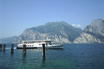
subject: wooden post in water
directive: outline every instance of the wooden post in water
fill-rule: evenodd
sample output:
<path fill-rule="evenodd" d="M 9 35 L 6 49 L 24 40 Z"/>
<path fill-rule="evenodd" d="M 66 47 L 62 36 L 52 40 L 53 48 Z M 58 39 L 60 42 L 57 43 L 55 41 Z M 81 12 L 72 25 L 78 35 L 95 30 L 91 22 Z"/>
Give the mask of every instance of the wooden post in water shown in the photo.
<path fill-rule="evenodd" d="M 2 44 L 0 44 L 0 50 L 2 50 Z"/>
<path fill-rule="evenodd" d="M 5 45 L 4 43 L 3 48 L 3 52 L 5 52 L 6 43 Z"/>
<path fill-rule="evenodd" d="M 42 44 L 43 50 L 43 58 L 45 58 L 45 44 Z"/>
<path fill-rule="evenodd" d="M 0 48 L 1 50 L 1 46 L 2 46 L 0 43 Z"/>
<path fill-rule="evenodd" d="M 26 54 L 26 45 L 24 43 L 23 48 L 23 54 Z"/>
<path fill-rule="evenodd" d="M 11 54 L 15 53 L 14 52 L 14 44 L 12 44 L 11 49 Z"/>

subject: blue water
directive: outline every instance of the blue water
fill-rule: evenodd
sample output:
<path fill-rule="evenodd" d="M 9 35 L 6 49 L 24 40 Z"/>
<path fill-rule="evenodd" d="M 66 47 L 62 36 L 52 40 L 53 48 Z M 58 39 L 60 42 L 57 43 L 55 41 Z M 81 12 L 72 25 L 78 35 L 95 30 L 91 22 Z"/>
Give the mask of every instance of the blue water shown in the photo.
<path fill-rule="evenodd" d="M 10 47 L 12 45 L 8 45 L 7 44 L 6 49 L 4 53 L 1 49 L 0 52 L 0 69 L 104 69 L 104 44 L 66 44 L 65 46 L 64 44 L 64 49 L 62 50 L 46 50 L 46 58 L 43 58 L 42 55 L 42 50 L 40 49 L 31 49 L 27 50 L 27 54 L 25 55 L 23 54 L 23 50 L 17 49 L 14 50 L 14 54 L 12 54 L 11 55 L 10 50 L 11 52 Z"/>

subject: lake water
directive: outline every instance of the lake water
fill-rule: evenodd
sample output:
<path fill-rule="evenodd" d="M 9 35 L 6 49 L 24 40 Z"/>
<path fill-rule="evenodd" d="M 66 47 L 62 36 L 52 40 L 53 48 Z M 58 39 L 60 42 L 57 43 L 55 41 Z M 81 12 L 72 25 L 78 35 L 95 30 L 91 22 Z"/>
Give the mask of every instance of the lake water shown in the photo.
<path fill-rule="evenodd" d="M 42 50 L 40 49 L 31 49 L 27 50 L 27 54 L 25 55 L 23 55 L 23 50 L 17 49 L 14 50 L 14 54 L 10 54 L 10 45 L 8 45 L 7 44 L 6 49 L 4 53 L 1 49 L 0 52 L 0 69 L 104 69 L 104 44 L 65 44 L 63 50 L 46 50 L 46 59 L 42 58 Z"/>

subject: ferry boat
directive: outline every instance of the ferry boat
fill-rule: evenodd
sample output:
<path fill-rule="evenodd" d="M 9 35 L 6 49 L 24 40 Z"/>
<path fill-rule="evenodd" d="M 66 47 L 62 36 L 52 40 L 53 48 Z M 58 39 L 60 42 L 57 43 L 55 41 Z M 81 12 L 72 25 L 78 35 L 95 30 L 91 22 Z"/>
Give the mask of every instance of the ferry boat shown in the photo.
<path fill-rule="evenodd" d="M 29 41 L 22 41 L 22 43 L 20 43 L 17 45 L 17 49 L 23 49 L 23 45 L 26 45 L 26 49 L 35 49 L 42 48 L 42 45 L 45 44 L 45 48 L 50 49 L 63 49 L 63 45 L 62 44 L 52 43 L 52 41 L 48 40 L 33 40 Z"/>

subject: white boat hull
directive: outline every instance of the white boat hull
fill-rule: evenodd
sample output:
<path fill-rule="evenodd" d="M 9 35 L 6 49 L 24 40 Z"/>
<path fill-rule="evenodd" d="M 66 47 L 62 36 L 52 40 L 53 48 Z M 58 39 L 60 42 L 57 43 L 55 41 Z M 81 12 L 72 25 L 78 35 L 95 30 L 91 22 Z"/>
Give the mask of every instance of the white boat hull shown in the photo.
<path fill-rule="evenodd" d="M 45 45 L 45 48 L 48 49 L 63 49 L 63 45 Z M 26 49 L 37 49 L 42 48 L 42 45 L 26 45 Z M 20 45 L 20 43 L 17 47 L 17 49 L 23 49 L 23 45 Z"/>

